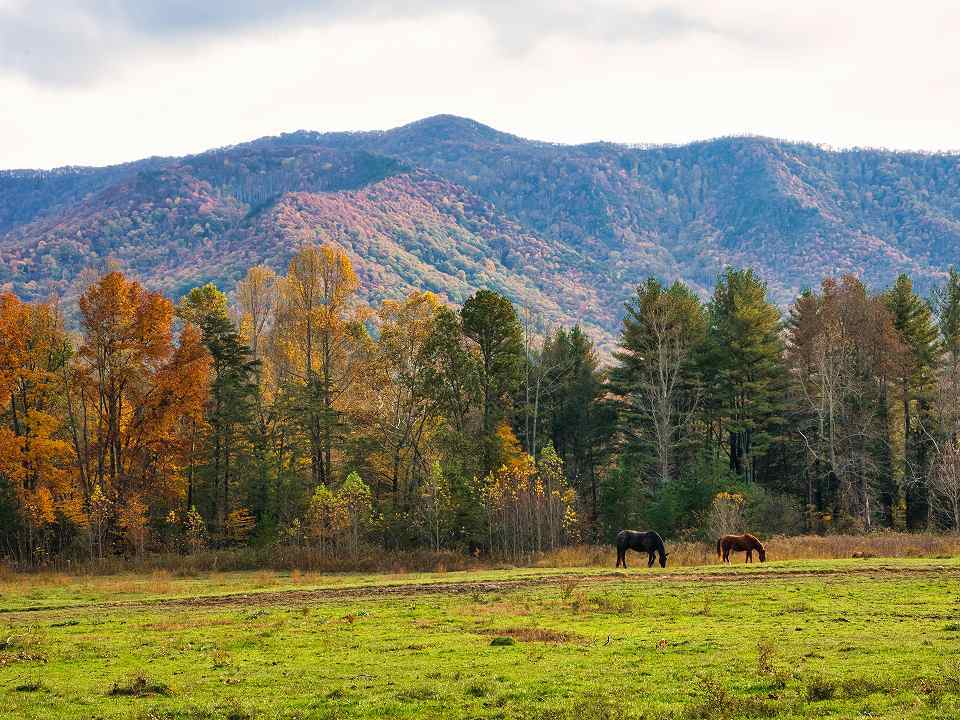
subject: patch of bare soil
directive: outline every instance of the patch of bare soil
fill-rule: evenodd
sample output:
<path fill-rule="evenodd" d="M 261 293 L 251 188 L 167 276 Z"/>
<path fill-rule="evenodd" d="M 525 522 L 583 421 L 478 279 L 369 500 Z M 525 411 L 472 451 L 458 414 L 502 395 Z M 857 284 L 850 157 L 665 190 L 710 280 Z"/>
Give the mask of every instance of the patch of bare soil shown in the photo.
<path fill-rule="evenodd" d="M 799 570 L 759 570 L 748 572 L 668 572 L 638 570 L 634 572 L 617 571 L 604 574 L 560 574 L 491 581 L 436 582 L 430 583 L 401 583 L 347 587 L 279 590 L 139 601 L 93 603 L 81 605 L 49 606 L 22 609 L 7 613 L 12 616 L 38 612 L 105 609 L 150 610 L 169 608 L 208 608 L 281 605 L 299 606 L 322 601 L 361 598 L 366 600 L 389 599 L 423 595 L 473 595 L 496 594 L 528 588 L 569 584 L 574 580 L 590 584 L 613 583 L 679 582 L 684 583 L 757 583 L 814 578 L 855 577 L 866 579 L 891 579 L 900 577 L 936 576 L 960 577 L 960 568 L 942 566 L 902 567 L 877 565 L 872 567 Z"/>

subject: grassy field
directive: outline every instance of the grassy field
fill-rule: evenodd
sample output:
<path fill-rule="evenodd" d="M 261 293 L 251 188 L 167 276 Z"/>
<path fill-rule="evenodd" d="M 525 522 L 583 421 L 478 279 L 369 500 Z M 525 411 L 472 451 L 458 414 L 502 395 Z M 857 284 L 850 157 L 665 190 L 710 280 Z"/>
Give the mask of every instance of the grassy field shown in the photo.
<path fill-rule="evenodd" d="M 640 718 L 831 717 L 960 718 L 960 559 L 900 559 L 776 561 L 760 566 L 656 568 L 535 568 L 390 575 L 319 575 L 278 572 L 228 573 L 178 577 L 169 574 L 74 577 L 65 575 L 7 576 L 0 578 L 0 717 L 7 718 L 482 718 Z"/>

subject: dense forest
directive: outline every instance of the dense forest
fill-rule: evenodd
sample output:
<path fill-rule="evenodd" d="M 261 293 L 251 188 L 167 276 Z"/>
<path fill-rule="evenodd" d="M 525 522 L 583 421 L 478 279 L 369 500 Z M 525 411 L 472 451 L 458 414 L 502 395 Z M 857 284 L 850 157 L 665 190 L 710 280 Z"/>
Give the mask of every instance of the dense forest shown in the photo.
<path fill-rule="evenodd" d="M 0 171 L 0 286 L 28 301 L 60 296 L 70 308 L 88 283 L 81 271 L 115 264 L 149 288 L 176 296 L 207 282 L 231 289 L 251 265 L 263 264 L 282 274 L 296 246 L 330 239 L 347 251 L 360 281 L 359 296 L 372 307 L 415 291 L 432 291 L 446 304 L 461 306 L 477 289 L 491 288 L 530 312 L 545 327 L 582 325 L 606 360 L 616 347 L 624 300 L 640 277 L 682 280 L 702 298 L 709 297 L 716 275 L 728 266 L 751 267 L 767 281 L 771 300 L 784 310 L 804 287 L 815 287 L 822 278 L 856 274 L 872 288 L 890 286 L 900 272 L 907 273 L 924 296 L 945 280 L 960 241 L 960 156 L 859 149 L 841 150 L 755 137 L 726 138 L 674 147 L 635 147 L 606 143 L 566 146 L 523 139 L 463 118 L 438 116 L 383 132 L 343 133 L 296 132 L 181 158 L 153 158 L 108 168 Z"/>
<path fill-rule="evenodd" d="M 187 291 L 177 303 L 115 270 L 89 277 L 77 301 L 78 333 L 67 330 L 59 304 L 0 295 L 0 552 L 16 564 L 239 546 L 310 546 L 323 555 L 355 555 L 367 548 L 453 550 L 519 560 L 570 543 L 606 540 L 623 526 L 651 528 L 673 538 L 702 538 L 737 526 L 763 533 L 858 532 L 880 529 L 960 529 L 960 272 L 922 298 L 905 274 L 878 294 L 852 276 L 829 278 L 798 296 L 784 316 L 771 301 L 766 284 L 752 270 L 724 269 L 706 304 L 687 284 L 647 279 L 630 296 L 613 360 L 603 364 L 592 339 L 579 326 L 549 328 L 497 292 L 481 288 L 456 307 L 423 290 L 371 306 L 343 247 L 305 243 L 282 274 L 257 264 L 225 293 L 209 282 Z"/>

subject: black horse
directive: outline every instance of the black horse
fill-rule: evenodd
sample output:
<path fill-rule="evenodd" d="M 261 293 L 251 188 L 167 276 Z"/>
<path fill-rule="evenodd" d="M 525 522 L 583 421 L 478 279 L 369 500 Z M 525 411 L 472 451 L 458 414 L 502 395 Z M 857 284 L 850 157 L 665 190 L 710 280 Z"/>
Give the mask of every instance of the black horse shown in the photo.
<path fill-rule="evenodd" d="M 655 552 L 659 557 L 659 563 L 662 568 L 666 567 L 667 552 L 665 550 L 664 542 L 659 534 L 653 531 L 647 532 L 628 530 L 622 530 L 616 535 L 617 555 L 617 567 L 627 567 L 625 557 L 626 551 L 630 549 L 648 554 L 648 568 L 653 566 Z"/>

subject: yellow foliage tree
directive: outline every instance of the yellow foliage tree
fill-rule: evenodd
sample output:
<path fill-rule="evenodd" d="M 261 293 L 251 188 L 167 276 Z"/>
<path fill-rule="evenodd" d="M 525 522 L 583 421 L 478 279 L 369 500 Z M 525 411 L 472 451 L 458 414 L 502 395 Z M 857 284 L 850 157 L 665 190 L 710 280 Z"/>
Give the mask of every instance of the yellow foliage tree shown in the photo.
<path fill-rule="evenodd" d="M 325 485 L 317 485 L 308 507 L 305 526 L 307 535 L 319 548 L 321 555 L 325 555 L 329 547 L 343 531 L 347 527 L 349 520 L 342 498 L 333 492 Z"/>
<path fill-rule="evenodd" d="M 425 349 L 441 307 L 439 299 L 430 292 L 413 292 L 405 300 L 385 300 L 376 314 L 378 337 L 362 387 L 358 388 L 356 417 L 363 430 L 373 441 L 369 443 L 370 450 L 364 460 L 372 471 L 376 486 L 386 486 L 395 507 L 408 506 L 414 502 L 415 489 L 430 473 L 428 450 L 442 421 L 432 388 L 425 383 L 426 371 L 432 360 Z"/>
<path fill-rule="evenodd" d="M 58 515 L 82 525 L 82 513 L 77 512 L 73 481 L 75 476 L 70 466 L 70 445 L 59 436 L 62 430 L 59 409 L 60 372 L 70 356 L 70 345 L 56 308 L 48 303 L 25 304 L 9 293 L 0 294 L 0 407 L 4 408 L 9 422 L 0 427 L 0 473 L 12 486 L 26 534 L 19 539 L 21 553 L 38 559 L 49 537 L 47 531 L 56 521 Z"/>
<path fill-rule="evenodd" d="M 511 440 L 508 428 L 499 432 L 507 461 L 484 479 L 483 497 L 487 513 L 491 548 L 508 558 L 517 560 L 534 553 L 555 548 L 564 542 L 576 538 L 577 519 L 575 494 L 566 481 L 561 460 L 549 444 L 542 454 L 539 468 L 530 456 L 520 451 L 515 437 Z"/>
<path fill-rule="evenodd" d="M 362 373 L 371 344 L 364 325 L 369 311 L 355 299 L 358 281 L 347 254 L 333 245 L 306 245 L 290 261 L 287 276 L 280 281 L 275 348 L 278 355 L 278 370 L 298 392 L 305 411 L 303 422 L 311 452 L 310 462 L 313 484 L 331 485 L 333 477 L 334 454 L 341 434 L 342 416 L 349 408 L 351 390 Z"/>
<path fill-rule="evenodd" d="M 118 523 L 124 534 L 126 540 L 139 556 L 143 555 L 148 534 L 149 525 L 148 508 L 139 495 L 133 492 L 117 510 L 118 518 Z"/>

